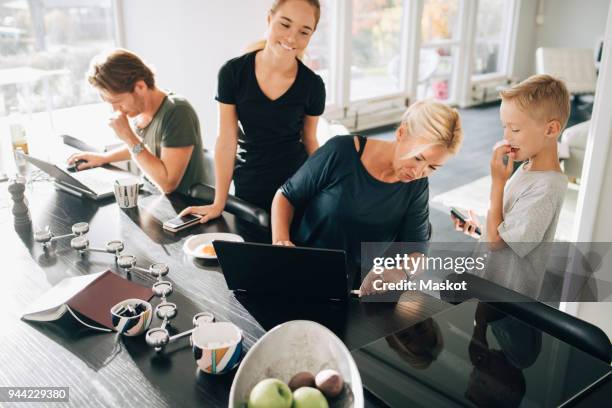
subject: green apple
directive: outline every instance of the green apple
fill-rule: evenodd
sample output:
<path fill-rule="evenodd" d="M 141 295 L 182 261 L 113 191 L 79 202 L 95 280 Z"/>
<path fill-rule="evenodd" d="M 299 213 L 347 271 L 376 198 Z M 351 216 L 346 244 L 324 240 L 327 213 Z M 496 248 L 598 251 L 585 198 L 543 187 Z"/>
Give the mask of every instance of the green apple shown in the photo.
<path fill-rule="evenodd" d="M 310 387 L 302 387 L 293 392 L 293 408 L 330 408 L 325 397 L 318 389 Z"/>
<path fill-rule="evenodd" d="M 248 402 L 248 408 L 290 408 L 292 404 L 292 396 L 291 391 L 287 385 L 281 380 L 272 378 L 268 378 L 259 382 L 251 391 Z"/>

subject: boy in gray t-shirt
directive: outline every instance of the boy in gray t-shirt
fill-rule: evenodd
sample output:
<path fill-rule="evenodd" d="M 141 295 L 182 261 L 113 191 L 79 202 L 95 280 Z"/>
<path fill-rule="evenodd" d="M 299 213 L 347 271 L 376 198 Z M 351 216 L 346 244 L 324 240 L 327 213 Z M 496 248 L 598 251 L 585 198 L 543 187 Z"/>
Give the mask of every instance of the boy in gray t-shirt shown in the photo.
<path fill-rule="evenodd" d="M 567 122 L 570 110 L 569 94 L 563 82 L 547 75 L 536 75 L 501 93 L 500 117 L 504 130 L 504 141 L 495 146 L 490 164 L 492 181 L 490 203 L 486 222 L 483 227 L 470 211 L 470 219 L 464 223 L 453 217 L 456 228 L 469 235 L 482 239 L 478 249 L 490 251 L 486 268 L 477 275 L 533 298 L 537 298 L 541 290 L 550 248 L 546 243 L 553 241 L 557 224 L 567 185 L 567 179 L 561 172 L 557 151 L 557 138 Z M 511 178 L 515 161 L 525 161 Z M 483 232 L 482 238 L 475 233 L 476 226 Z M 509 158 L 504 164 L 504 155 Z"/>
<path fill-rule="evenodd" d="M 504 219 L 498 228 L 498 233 L 507 246 L 489 253 L 487 267 L 479 275 L 500 285 L 509 288 L 533 298 L 537 298 L 540 292 L 550 248 L 549 242 L 553 241 L 557 224 L 567 185 L 567 179 L 562 173 L 554 171 L 527 171 L 522 164 L 507 183 L 504 193 L 503 206 Z M 487 251 L 486 227 L 480 240 L 479 251 Z"/>

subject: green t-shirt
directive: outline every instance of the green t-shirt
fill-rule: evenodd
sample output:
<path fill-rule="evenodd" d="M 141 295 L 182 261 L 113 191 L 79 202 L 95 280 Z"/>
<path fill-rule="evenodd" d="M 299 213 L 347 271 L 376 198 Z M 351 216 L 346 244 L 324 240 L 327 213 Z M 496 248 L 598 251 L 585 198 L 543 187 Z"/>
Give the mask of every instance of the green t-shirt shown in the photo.
<path fill-rule="evenodd" d="M 161 148 L 166 147 L 170 148 L 177 147 L 194 146 L 190 160 L 181 181 L 175 191 L 186 195 L 190 186 L 197 182 L 201 182 L 204 178 L 204 159 L 199 121 L 196 112 L 188 101 L 184 97 L 169 93 L 162 103 L 152 120 L 145 128 L 136 130 L 149 150 L 157 157 L 161 157 Z"/>

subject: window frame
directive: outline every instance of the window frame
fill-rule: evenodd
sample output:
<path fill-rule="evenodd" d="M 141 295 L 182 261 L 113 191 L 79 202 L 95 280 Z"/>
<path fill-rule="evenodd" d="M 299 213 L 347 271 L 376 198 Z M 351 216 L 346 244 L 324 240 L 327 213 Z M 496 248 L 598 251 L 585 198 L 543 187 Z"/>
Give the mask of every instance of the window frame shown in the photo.
<path fill-rule="evenodd" d="M 511 18 L 504 27 L 502 34 L 502 45 L 503 49 L 502 54 L 504 57 L 500 63 L 497 71 L 484 74 L 473 74 L 470 68 L 471 83 L 487 82 L 496 79 L 501 79 L 510 77 L 515 55 L 515 46 L 518 26 L 517 22 L 519 17 L 520 7 L 520 0 L 506 0 L 506 7 Z M 473 0 L 476 4 L 474 11 L 474 28 L 477 23 L 476 17 L 478 12 L 479 0 Z M 477 40 L 474 33 L 473 45 L 475 45 Z M 473 65 L 473 54 L 470 61 Z"/>
<path fill-rule="evenodd" d="M 352 130 L 366 129 L 358 126 L 358 116 L 380 111 L 382 116 L 390 116 L 382 111 L 386 109 L 400 111 L 399 106 L 405 106 L 417 99 L 419 56 L 421 48 L 452 48 L 453 67 L 450 76 L 449 98 L 444 102 L 453 105 L 466 106 L 470 104 L 473 84 L 498 81 L 502 82 L 512 77 L 516 52 L 515 47 L 518 34 L 518 23 L 520 15 L 521 0 L 507 0 L 510 19 L 504 29 L 502 44 L 504 55 L 497 72 L 482 74 L 472 74 L 476 36 L 476 24 L 479 0 L 459 0 L 459 9 L 457 33 L 454 39 L 439 40 L 423 43 L 421 36 L 421 23 L 425 0 L 402 0 L 402 29 L 400 33 L 400 84 L 399 91 L 372 97 L 350 100 L 352 45 L 352 27 L 353 7 L 352 0 L 327 0 L 334 4 L 332 21 L 338 22 L 331 30 L 330 46 L 331 50 L 330 85 L 334 90 L 334 98 L 326 103 L 325 116 L 329 119 L 341 121 Z M 378 123 L 377 119 L 372 119 L 372 123 Z M 123 0 L 113 0 L 119 3 Z"/>
<path fill-rule="evenodd" d="M 57 109 L 71 108 L 83 106 L 92 104 L 89 102 L 84 102 L 80 100 L 73 105 L 62 107 L 56 107 L 53 101 L 53 96 L 49 87 L 49 79 L 45 77 L 38 80 L 42 82 L 43 91 L 39 95 L 45 98 L 45 108 L 39 112 L 34 112 L 32 107 L 29 101 L 21 105 L 18 109 L 26 112 L 29 121 L 35 113 L 46 113 L 49 118 L 48 120 L 50 129 L 54 132 L 54 122 L 53 115 Z M 113 26 L 108 38 L 112 47 L 119 47 L 123 46 L 124 30 L 122 8 L 122 0 L 110 0 L 109 2 L 111 15 L 110 20 Z M 32 83 L 24 84 L 28 101 L 34 93 Z M 6 111 L 6 115 L 0 115 L 0 119 L 8 116 L 8 111 L 2 109 Z M 87 5 L 76 6 L 74 7 L 86 7 Z M 30 16 L 31 18 L 31 10 L 28 10 Z"/>

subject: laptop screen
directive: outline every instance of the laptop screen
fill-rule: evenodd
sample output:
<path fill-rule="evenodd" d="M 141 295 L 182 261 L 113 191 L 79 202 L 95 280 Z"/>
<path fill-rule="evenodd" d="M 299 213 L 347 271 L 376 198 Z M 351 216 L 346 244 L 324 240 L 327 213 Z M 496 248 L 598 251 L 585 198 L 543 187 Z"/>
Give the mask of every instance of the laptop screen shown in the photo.
<path fill-rule="evenodd" d="M 38 159 L 30 155 L 22 155 L 26 160 L 55 179 L 59 182 L 74 186 L 82 190 L 91 191 L 91 189 L 86 186 L 81 182 L 77 180 L 61 169 L 55 165 L 50 163 L 43 160 Z"/>
<path fill-rule="evenodd" d="M 316 297 L 334 299 L 345 299 L 348 295 L 349 277 L 347 273 L 346 256 L 345 251 L 298 247 L 288 247 L 266 244 L 243 242 L 235 242 L 214 240 L 213 244 L 221 267 L 229 289 L 246 293 L 306 297 Z"/>

